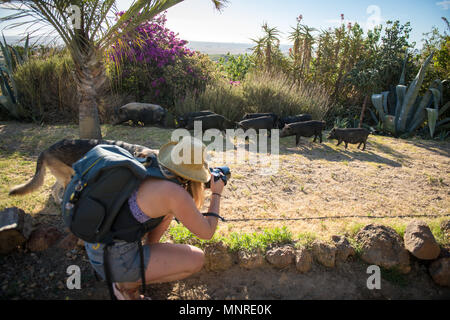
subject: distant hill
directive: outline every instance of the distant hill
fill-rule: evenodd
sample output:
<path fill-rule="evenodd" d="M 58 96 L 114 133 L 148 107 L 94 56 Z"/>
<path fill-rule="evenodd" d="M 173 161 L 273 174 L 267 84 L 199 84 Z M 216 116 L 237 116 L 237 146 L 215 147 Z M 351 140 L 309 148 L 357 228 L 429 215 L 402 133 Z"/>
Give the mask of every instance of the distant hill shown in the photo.
<path fill-rule="evenodd" d="M 210 55 L 220 55 L 229 53 L 234 54 L 239 54 L 250 53 L 252 52 L 251 48 L 255 45 L 250 43 L 236 43 L 214 42 L 190 41 L 187 46 L 191 49 L 197 51 Z M 279 45 L 283 53 L 287 53 L 289 51 L 290 45 Z"/>
<path fill-rule="evenodd" d="M 215 42 L 190 41 L 187 45 L 190 49 L 214 56 L 217 55 L 226 55 L 228 52 L 232 54 L 239 54 L 250 53 L 252 52 L 251 48 L 255 45 L 251 43 L 237 43 Z M 17 36 L 5 36 L 7 43 L 12 45 L 16 44 L 21 37 Z M 289 51 L 290 45 L 279 45 L 283 53 L 287 53 Z M 30 42 L 32 43 L 35 41 L 31 40 Z"/>

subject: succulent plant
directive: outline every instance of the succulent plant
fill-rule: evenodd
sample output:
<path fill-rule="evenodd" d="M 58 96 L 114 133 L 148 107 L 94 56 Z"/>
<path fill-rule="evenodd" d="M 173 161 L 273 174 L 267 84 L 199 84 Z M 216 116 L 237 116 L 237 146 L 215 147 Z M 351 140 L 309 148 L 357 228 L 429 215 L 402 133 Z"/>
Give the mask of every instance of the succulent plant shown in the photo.
<path fill-rule="evenodd" d="M 0 105 L 7 110 L 9 114 L 15 118 L 20 118 L 21 110 L 17 97 L 17 91 L 15 82 L 13 76 L 13 74 L 19 64 L 21 65 L 28 60 L 29 50 L 29 36 L 27 36 L 24 48 L 24 52 L 23 56 L 13 47 L 7 44 L 5 37 L 3 36 L 3 44 L 0 40 L 0 47 L 4 61 L 0 63 L 0 88 L 2 92 L 0 96 Z"/>
<path fill-rule="evenodd" d="M 427 120 L 430 131 L 430 135 L 433 136 L 437 128 L 450 122 L 450 117 L 438 122 L 439 117 L 450 107 L 449 102 L 439 110 L 439 106 L 442 101 L 443 82 L 437 79 L 432 83 L 430 87 L 423 96 L 419 96 L 419 92 L 421 88 L 425 75 L 427 69 L 433 57 L 433 52 L 425 61 L 415 78 L 408 87 L 404 85 L 405 73 L 405 62 L 399 85 L 396 86 L 395 93 L 387 91 L 377 94 L 372 94 L 372 102 L 378 114 L 378 120 L 382 125 L 383 130 L 391 133 L 395 135 L 409 134 L 416 130 Z M 395 106 L 389 109 L 388 102 L 389 94 L 393 94 L 396 98 Z M 376 118 L 373 112 L 372 115 Z"/>

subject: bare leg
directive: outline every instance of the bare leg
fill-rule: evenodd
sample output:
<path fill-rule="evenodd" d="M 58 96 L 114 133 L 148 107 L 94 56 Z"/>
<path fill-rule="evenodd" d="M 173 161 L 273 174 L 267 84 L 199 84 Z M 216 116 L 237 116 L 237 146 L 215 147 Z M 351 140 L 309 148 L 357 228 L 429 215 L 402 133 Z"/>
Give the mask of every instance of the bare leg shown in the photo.
<path fill-rule="evenodd" d="M 146 271 L 146 283 L 148 284 L 169 282 L 183 279 L 191 275 L 200 271 L 204 263 L 204 254 L 202 250 L 193 246 L 180 244 L 158 243 L 150 245 L 150 259 Z M 121 283 L 117 286 L 119 290 L 128 295 L 129 298 L 133 299 L 137 299 L 139 295 L 138 291 L 141 284 L 140 279 L 138 282 L 132 283 Z"/>

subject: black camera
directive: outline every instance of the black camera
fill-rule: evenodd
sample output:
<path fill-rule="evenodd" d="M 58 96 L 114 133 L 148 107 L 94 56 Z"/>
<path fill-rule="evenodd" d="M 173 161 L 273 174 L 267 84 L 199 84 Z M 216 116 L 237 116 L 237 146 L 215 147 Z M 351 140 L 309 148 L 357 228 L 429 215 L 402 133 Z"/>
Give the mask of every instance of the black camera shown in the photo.
<path fill-rule="evenodd" d="M 212 168 L 209 169 L 214 178 L 214 181 L 218 181 L 221 178 L 224 183 L 224 185 L 226 185 L 231 176 L 231 172 L 229 167 L 225 166 L 220 167 Z M 205 184 L 205 188 L 210 188 L 210 181 L 206 183 Z"/>

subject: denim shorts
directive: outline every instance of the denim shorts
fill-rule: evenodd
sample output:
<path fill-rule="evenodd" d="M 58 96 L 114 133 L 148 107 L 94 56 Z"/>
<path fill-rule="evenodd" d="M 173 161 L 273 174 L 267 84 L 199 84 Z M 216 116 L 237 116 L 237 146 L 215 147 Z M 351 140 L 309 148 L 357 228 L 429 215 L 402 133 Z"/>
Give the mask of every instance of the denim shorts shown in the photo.
<path fill-rule="evenodd" d="M 139 251 L 137 242 L 131 243 L 122 241 L 118 241 L 108 248 L 108 254 L 107 258 L 109 263 L 109 267 L 111 272 L 111 282 L 136 282 L 141 280 L 141 263 Z M 96 272 L 105 280 L 104 263 L 103 256 L 105 245 L 97 243 L 86 243 L 85 244 L 86 251 L 90 262 Z M 150 257 L 150 247 L 147 245 L 143 245 L 144 267 L 147 269 Z"/>

